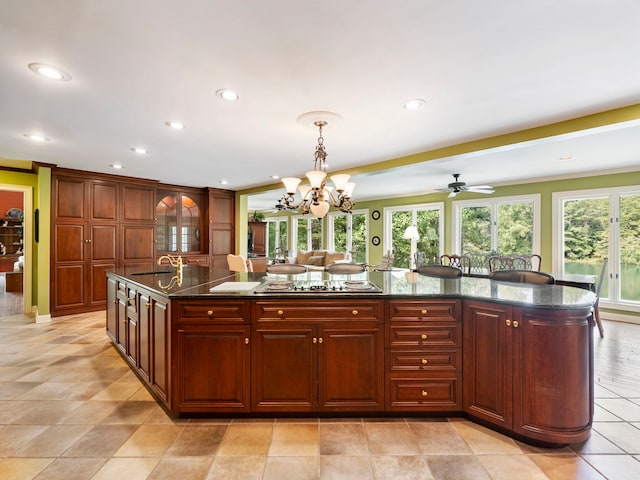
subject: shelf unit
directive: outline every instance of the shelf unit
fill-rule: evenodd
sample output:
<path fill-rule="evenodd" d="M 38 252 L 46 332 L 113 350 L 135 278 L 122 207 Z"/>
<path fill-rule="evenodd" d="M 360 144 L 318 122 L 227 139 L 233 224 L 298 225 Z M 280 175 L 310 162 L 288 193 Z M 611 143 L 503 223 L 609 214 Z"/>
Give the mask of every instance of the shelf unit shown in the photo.
<path fill-rule="evenodd" d="M 0 218 L 0 241 L 6 248 L 6 255 L 19 255 L 22 250 L 23 252 L 23 221 L 18 219 L 10 218 Z"/>

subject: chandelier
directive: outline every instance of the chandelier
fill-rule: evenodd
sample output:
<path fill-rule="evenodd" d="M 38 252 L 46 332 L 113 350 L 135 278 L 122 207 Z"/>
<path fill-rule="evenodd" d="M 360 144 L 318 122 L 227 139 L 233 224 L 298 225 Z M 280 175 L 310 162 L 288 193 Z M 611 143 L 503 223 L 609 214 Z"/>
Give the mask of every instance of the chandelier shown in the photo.
<path fill-rule="evenodd" d="M 298 210 L 304 215 L 310 212 L 319 219 L 324 217 L 329 210 L 331 205 L 345 213 L 351 213 L 354 204 L 351 198 L 355 183 L 349 182 L 350 174 L 337 174 L 329 177 L 335 186 L 327 186 L 326 159 L 327 155 L 324 145 L 324 140 L 321 129 L 329 123 L 323 120 L 313 122 L 319 129 L 318 143 L 315 149 L 313 170 L 306 172 L 306 176 L 310 184 L 299 185 L 302 180 L 295 177 L 288 177 L 281 179 L 285 186 L 286 192 L 281 199 L 284 203 L 283 207 L 287 209 Z M 301 200 L 296 203 L 295 195 L 297 188 L 301 196 Z"/>

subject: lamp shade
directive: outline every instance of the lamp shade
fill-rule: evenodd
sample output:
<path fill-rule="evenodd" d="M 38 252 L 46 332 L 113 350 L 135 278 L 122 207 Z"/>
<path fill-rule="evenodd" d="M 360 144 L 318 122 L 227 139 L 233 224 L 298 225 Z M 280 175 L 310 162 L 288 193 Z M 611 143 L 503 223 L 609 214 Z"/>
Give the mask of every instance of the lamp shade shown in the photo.
<path fill-rule="evenodd" d="M 298 189 L 300 193 L 303 200 L 304 200 L 311 189 L 311 186 L 306 184 L 298 186 Z"/>
<path fill-rule="evenodd" d="M 306 175 L 310 182 L 312 188 L 321 188 L 322 184 L 326 177 L 326 172 L 318 170 L 306 171 Z"/>
<path fill-rule="evenodd" d="M 404 233 L 403 236 L 404 239 L 417 240 L 421 237 L 420 236 L 417 228 L 415 225 L 411 225 L 406 228 Z"/>
<path fill-rule="evenodd" d="M 311 204 L 310 209 L 312 213 L 316 218 L 320 219 L 324 217 L 327 213 L 329 210 L 329 206 L 328 202 L 324 201 L 322 201 L 317 204 Z"/>
<path fill-rule="evenodd" d="M 345 190 L 349 180 L 350 176 L 351 175 L 345 174 L 337 174 L 330 177 L 330 178 L 333 182 L 337 191 L 340 192 Z"/>
<path fill-rule="evenodd" d="M 349 197 L 352 197 L 353 191 L 356 185 L 354 182 L 348 182 L 345 189 L 344 194 Z"/>
<path fill-rule="evenodd" d="M 293 195 L 295 192 L 298 185 L 301 181 L 301 179 L 293 177 L 286 177 L 281 179 L 284 184 L 287 193 Z"/>

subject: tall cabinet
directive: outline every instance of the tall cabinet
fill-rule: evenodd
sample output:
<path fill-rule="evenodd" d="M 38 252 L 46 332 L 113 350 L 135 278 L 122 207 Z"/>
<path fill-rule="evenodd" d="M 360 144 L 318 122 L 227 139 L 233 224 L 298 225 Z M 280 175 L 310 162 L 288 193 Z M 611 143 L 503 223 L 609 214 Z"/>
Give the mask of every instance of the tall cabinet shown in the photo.
<path fill-rule="evenodd" d="M 54 173 L 52 180 L 52 196 L 51 311 L 54 316 L 103 309 L 106 301 L 106 271 L 121 267 L 126 269 L 151 267 L 154 261 L 153 242 L 155 225 L 153 211 L 153 185 L 135 184 L 115 180 L 108 176 L 91 176 L 66 171 Z"/>

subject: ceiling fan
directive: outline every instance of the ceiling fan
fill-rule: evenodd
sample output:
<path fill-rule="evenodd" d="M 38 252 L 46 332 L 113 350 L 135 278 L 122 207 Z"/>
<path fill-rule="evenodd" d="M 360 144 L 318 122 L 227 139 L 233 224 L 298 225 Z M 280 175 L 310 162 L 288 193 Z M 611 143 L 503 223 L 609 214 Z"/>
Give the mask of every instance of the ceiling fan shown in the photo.
<path fill-rule="evenodd" d="M 448 198 L 455 197 L 458 193 L 463 192 L 467 192 L 487 194 L 491 194 L 495 192 L 494 188 L 487 185 L 467 186 L 465 182 L 458 181 L 461 174 L 453 174 L 454 182 L 448 184 L 447 189 L 440 189 L 439 191 L 445 192 L 449 192 Z"/>

